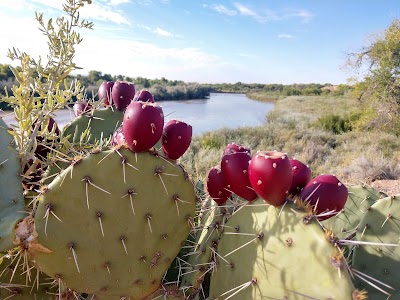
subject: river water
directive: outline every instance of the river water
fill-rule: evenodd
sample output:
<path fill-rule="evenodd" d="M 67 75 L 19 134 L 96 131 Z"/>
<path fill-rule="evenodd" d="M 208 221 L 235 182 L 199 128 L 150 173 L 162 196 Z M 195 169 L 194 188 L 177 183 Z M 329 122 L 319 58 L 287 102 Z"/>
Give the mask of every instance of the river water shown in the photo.
<path fill-rule="evenodd" d="M 252 100 L 242 94 L 216 93 L 211 93 L 209 99 L 199 100 L 160 101 L 158 103 L 163 109 L 165 117 L 165 123 L 172 119 L 180 120 L 192 125 L 194 135 L 198 135 L 210 131 L 223 128 L 236 128 L 244 126 L 255 126 L 263 124 L 266 120 L 266 113 L 273 109 L 274 104 Z M 74 118 L 72 111 L 66 110 L 60 110 L 57 114 L 55 119 L 60 128 Z M 13 116 L 7 114 L 3 118 L 5 122 L 9 124 L 13 122 Z"/>

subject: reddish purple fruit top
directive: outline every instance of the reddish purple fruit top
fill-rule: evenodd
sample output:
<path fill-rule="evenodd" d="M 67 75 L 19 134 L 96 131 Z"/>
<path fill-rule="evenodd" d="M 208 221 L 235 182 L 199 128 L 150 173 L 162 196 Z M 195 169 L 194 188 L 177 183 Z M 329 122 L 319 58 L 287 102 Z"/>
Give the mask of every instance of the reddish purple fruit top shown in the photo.
<path fill-rule="evenodd" d="M 127 145 L 133 152 L 142 152 L 151 149 L 158 141 L 162 137 L 164 122 L 164 117 L 162 108 L 154 103 L 137 101 L 139 102 L 131 102 L 124 113 L 123 122 L 123 131 Z"/>
<path fill-rule="evenodd" d="M 147 90 L 143 89 L 141 90 L 136 92 L 136 93 L 133 100 L 135 101 L 152 102 L 154 103 L 155 102 L 153 94 L 152 94 Z"/>
<path fill-rule="evenodd" d="M 51 141 L 46 141 L 43 137 L 38 134 L 36 137 L 36 139 L 38 143 L 36 148 L 35 153 L 39 158 L 43 159 L 47 157 L 47 155 L 50 151 L 51 150 L 40 143 L 48 143 Z M 57 135 L 59 135 L 60 131 L 57 125 L 57 124 L 53 118 L 49 118 L 49 121 L 47 125 L 47 129 L 49 132 L 53 132 Z M 39 132 L 43 130 L 42 126 L 40 126 L 39 131 Z M 35 126 L 36 122 L 34 122 L 33 126 L 32 124 L 32 130 Z"/>
<path fill-rule="evenodd" d="M 289 159 L 290 163 L 292 167 L 293 177 L 291 186 L 289 190 L 289 194 L 293 196 L 299 194 L 300 192 L 307 184 L 311 179 L 312 173 L 309 167 L 300 161 L 296 159 Z"/>
<path fill-rule="evenodd" d="M 176 120 L 170 120 L 165 126 L 163 131 L 162 140 L 162 148 L 165 155 L 169 158 L 175 160 L 182 156 L 186 151 L 189 147 L 191 142 L 192 136 L 192 126 L 184 122 Z"/>
<path fill-rule="evenodd" d="M 292 180 L 292 168 L 290 164 L 288 156 L 284 153 L 275 151 L 258 151 L 252 158 L 248 168 L 251 185 L 257 194 L 266 202 L 277 207 L 285 203 Z"/>
<path fill-rule="evenodd" d="M 343 209 L 347 200 L 348 194 L 347 187 L 343 183 L 338 180 L 336 176 L 328 174 L 329 175 L 320 175 L 311 180 L 300 193 L 300 197 L 302 201 L 310 203 L 314 208 L 319 220 L 324 220 L 329 218 L 335 215 Z M 335 212 L 335 214 L 331 214 L 319 215 L 328 212 Z"/>
<path fill-rule="evenodd" d="M 113 133 L 112 140 L 112 146 L 121 146 L 126 144 L 125 136 L 124 135 L 122 126 L 121 126 Z"/>
<path fill-rule="evenodd" d="M 246 152 L 250 155 L 251 155 L 251 151 L 250 148 L 241 145 L 234 142 L 230 143 L 229 143 L 224 150 L 223 155 L 228 154 L 234 153 L 237 152 Z"/>
<path fill-rule="evenodd" d="M 214 166 L 214 167 L 210 169 L 208 174 L 207 181 L 207 190 L 211 198 L 219 205 L 221 205 L 225 203 L 228 198 L 232 195 L 231 191 L 228 190 L 223 178 L 221 170 L 218 166 Z"/>
<path fill-rule="evenodd" d="M 83 101 L 78 101 L 74 103 L 73 108 L 74 113 L 75 117 L 76 117 L 91 110 L 92 107 L 91 104 Z"/>
<path fill-rule="evenodd" d="M 132 102 L 135 95 L 135 87 L 133 83 L 124 81 L 116 81 L 113 86 L 112 91 L 112 100 L 115 107 L 120 111 L 124 111 L 128 105 Z"/>
<path fill-rule="evenodd" d="M 250 155 L 246 152 L 234 152 L 236 153 L 226 154 L 222 156 L 221 163 L 221 167 L 222 175 L 224 179 L 228 189 L 237 195 L 248 201 L 252 201 L 256 199 L 257 195 L 251 186 L 249 179 L 248 172 L 249 161 L 251 160 Z"/>
<path fill-rule="evenodd" d="M 98 96 L 99 100 L 103 100 L 105 106 L 111 106 L 112 104 L 112 90 L 114 83 L 113 81 L 104 81 L 100 86 L 98 90 Z"/>

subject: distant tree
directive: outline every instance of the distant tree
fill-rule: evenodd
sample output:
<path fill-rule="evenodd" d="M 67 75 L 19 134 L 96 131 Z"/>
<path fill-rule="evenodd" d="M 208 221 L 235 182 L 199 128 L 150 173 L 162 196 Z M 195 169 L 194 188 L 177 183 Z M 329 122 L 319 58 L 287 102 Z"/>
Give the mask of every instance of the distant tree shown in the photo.
<path fill-rule="evenodd" d="M 352 79 L 355 83 L 353 95 L 364 105 L 364 109 L 369 113 L 368 117 L 362 118 L 364 123 L 363 126 L 367 128 L 381 128 L 393 132 L 400 135 L 400 19 L 395 19 L 385 30 L 372 36 L 370 42 L 364 47 L 355 52 L 348 54 L 347 66 L 355 73 Z"/>

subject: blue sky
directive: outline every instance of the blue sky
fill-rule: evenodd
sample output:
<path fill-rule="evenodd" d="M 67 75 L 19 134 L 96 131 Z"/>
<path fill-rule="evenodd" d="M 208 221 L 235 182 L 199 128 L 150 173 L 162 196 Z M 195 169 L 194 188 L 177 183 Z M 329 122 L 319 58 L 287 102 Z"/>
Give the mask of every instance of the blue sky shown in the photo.
<path fill-rule="evenodd" d="M 75 63 L 84 69 L 80 72 L 84 74 L 91 70 L 95 70 L 114 75 L 120 74 L 133 77 L 164 78 L 207 83 L 229 82 L 264 83 L 345 83 L 350 74 L 341 68 L 345 61 L 345 53 L 356 50 L 368 43 L 371 34 L 383 31 L 393 19 L 400 17 L 400 2 L 396 1 L 306 0 L 300 1 L 256 0 L 251 1 L 237 0 L 93 0 L 93 4 L 83 8 L 82 17 L 94 22 L 94 30 L 82 31 L 83 43 L 77 47 Z M 34 16 L 35 11 L 44 12 L 45 17 L 60 16 L 62 0 L 1 0 L 0 21 L 0 63 L 12 63 L 6 56 L 8 47 L 16 47 L 36 57 L 46 54 L 46 41 L 39 31 Z"/>

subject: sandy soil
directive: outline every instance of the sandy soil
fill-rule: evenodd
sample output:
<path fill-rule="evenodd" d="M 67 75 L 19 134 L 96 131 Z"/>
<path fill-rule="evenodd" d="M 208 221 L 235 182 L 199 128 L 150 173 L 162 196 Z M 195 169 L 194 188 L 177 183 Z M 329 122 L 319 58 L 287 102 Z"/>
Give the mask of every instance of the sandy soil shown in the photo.
<path fill-rule="evenodd" d="M 371 186 L 376 189 L 383 192 L 389 196 L 391 196 L 400 195 L 400 180 L 378 180 L 371 183 Z"/>

